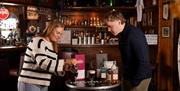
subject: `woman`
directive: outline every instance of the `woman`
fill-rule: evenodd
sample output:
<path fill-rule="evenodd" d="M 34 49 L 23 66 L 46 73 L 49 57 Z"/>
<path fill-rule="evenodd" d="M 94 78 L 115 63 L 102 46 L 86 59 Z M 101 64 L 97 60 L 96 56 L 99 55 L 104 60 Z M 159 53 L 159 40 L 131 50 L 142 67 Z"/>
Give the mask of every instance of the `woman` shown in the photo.
<path fill-rule="evenodd" d="M 58 21 L 56 20 L 50 22 L 49 26 L 44 30 L 40 36 L 37 36 L 32 39 L 29 43 L 24 57 L 24 61 L 18 80 L 18 91 L 48 91 L 48 86 L 50 86 L 50 81 L 53 74 L 60 76 L 64 76 L 65 72 L 69 69 L 65 69 L 64 66 L 66 64 L 76 64 L 76 60 L 74 59 L 64 62 L 64 59 L 58 59 L 58 45 L 57 43 L 61 37 L 62 34 L 64 30 L 64 25 Z"/>

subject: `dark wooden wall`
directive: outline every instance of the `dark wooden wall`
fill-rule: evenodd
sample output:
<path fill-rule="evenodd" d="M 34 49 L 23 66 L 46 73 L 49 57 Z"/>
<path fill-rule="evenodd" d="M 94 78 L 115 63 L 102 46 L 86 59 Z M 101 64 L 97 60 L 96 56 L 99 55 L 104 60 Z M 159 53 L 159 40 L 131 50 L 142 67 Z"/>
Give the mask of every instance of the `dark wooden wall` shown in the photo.
<path fill-rule="evenodd" d="M 175 48 L 175 41 L 178 41 L 176 40 L 175 39 L 177 31 L 174 27 L 180 27 L 178 26 L 174 26 L 174 20 L 171 16 L 170 11 L 169 9 L 169 18 L 167 19 L 163 19 L 163 5 L 168 4 L 169 6 L 172 1 L 170 0 L 159 0 L 159 17 L 158 15 L 159 22 L 158 37 L 159 35 L 158 42 L 158 47 L 157 62 L 158 68 L 157 67 L 157 72 L 158 78 L 157 79 L 158 89 L 156 90 L 161 91 L 178 91 L 177 88 L 176 82 L 177 80 L 177 59 L 174 59 L 174 57 L 177 57 L 177 48 Z M 169 32 L 169 37 L 165 37 L 162 35 L 163 31 L 163 27 L 169 27 L 170 31 Z"/>

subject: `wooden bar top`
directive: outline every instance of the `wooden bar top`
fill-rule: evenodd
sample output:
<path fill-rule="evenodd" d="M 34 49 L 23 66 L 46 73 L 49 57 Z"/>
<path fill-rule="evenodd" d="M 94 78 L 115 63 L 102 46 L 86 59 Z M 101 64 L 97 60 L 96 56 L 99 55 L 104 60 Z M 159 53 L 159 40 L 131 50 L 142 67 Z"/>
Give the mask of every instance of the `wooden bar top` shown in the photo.
<path fill-rule="evenodd" d="M 26 47 L 27 46 L 1 46 L 0 49 L 1 54 L 2 53 L 7 52 L 20 51 L 25 51 Z"/>

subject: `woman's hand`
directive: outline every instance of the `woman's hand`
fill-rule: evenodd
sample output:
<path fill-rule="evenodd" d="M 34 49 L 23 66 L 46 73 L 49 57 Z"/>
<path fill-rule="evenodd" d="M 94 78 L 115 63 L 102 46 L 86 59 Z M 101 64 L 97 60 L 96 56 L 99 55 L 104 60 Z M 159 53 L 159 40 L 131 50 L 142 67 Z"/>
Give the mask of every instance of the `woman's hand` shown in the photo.
<path fill-rule="evenodd" d="M 78 61 L 75 59 L 66 59 L 64 66 L 63 70 L 64 68 L 64 71 L 71 71 L 72 70 L 72 66 L 74 66 L 78 64 Z"/>

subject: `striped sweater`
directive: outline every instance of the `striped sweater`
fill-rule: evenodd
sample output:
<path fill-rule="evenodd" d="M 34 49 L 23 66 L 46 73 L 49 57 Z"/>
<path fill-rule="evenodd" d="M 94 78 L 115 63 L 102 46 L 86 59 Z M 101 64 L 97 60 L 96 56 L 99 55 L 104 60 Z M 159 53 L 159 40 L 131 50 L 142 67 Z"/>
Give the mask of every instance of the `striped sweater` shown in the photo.
<path fill-rule="evenodd" d="M 46 40 L 41 37 L 36 37 L 32 39 L 32 40 L 28 45 L 25 53 L 23 66 L 19 76 L 18 81 L 26 83 L 34 84 L 39 85 L 49 86 L 50 85 L 50 81 L 52 74 L 57 74 L 62 71 L 64 63 L 64 60 L 62 59 L 58 59 L 58 55 L 53 49 L 52 43 Z"/>

